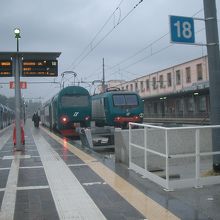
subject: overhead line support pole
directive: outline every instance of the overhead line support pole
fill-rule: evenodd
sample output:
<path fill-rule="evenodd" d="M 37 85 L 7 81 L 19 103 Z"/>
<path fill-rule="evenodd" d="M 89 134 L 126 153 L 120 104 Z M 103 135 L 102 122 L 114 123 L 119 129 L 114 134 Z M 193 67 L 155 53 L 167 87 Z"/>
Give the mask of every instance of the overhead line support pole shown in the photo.
<path fill-rule="evenodd" d="M 104 57 L 103 59 L 103 74 L 102 87 L 102 92 L 105 92 L 105 70 L 104 61 Z"/>
<path fill-rule="evenodd" d="M 215 0 L 203 0 L 204 8 L 205 22 L 206 30 L 207 48 L 208 56 L 209 78 L 209 85 L 210 97 L 211 113 L 210 117 L 212 125 L 220 125 L 220 69 L 220 62 L 219 43 L 216 8 L 216 4 Z M 220 151 L 220 129 L 212 129 L 212 143 L 213 151 Z M 213 155 L 213 167 L 214 171 L 220 171 L 220 155 Z"/>

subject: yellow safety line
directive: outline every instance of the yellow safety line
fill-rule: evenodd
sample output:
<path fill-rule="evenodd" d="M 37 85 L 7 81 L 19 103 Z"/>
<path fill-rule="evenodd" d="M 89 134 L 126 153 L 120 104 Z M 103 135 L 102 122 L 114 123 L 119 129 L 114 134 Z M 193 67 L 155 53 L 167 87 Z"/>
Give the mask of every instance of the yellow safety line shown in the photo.
<path fill-rule="evenodd" d="M 54 139 L 69 149 L 73 153 L 86 163 L 89 167 L 117 192 L 129 203 L 149 220 L 156 220 L 160 219 L 167 220 L 175 220 L 180 219 L 168 210 L 147 196 L 135 187 L 129 183 L 124 179 L 115 173 L 110 169 L 100 162 L 97 162 L 95 158 L 89 155 L 68 142 L 64 142 L 64 140 L 50 132 L 45 128 L 41 127 L 44 131 Z"/>

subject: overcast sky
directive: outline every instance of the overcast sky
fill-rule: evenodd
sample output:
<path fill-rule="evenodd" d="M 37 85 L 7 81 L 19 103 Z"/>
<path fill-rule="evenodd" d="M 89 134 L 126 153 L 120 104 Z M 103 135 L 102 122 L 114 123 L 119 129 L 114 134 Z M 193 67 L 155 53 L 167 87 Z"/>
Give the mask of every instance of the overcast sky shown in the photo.
<path fill-rule="evenodd" d="M 176 45 L 170 43 L 169 26 L 169 15 L 204 17 L 203 10 L 203 0 L 186 0 L 182 1 L 178 0 L 145 0 L 139 4 L 139 0 L 36 0 L 7 0 L 1 1 L 0 38 L 0 51 L 16 51 L 16 42 L 13 32 L 14 28 L 19 27 L 21 31 L 20 47 L 20 51 L 45 52 L 61 52 L 59 59 L 59 77 L 53 78 L 21 78 L 21 81 L 61 81 L 61 73 L 65 71 L 73 71 L 77 73 L 76 81 L 84 81 L 89 82 L 102 79 L 102 58 L 105 58 L 105 66 L 106 80 L 119 79 L 126 80 L 130 80 L 201 56 L 206 55 L 206 47 L 202 46 Z M 43 102 L 47 100 L 59 90 L 59 84 L 28 84 L 28 88 L 22 91 L 22 95 L 26 98 L 35 98 L 42 97 Z M 201 43 L 205 43 L 204 21 L 195 21 L 196 42 Z M 9 85 L 0 85 L 0 93 L 9 96 L 14 96 L 14 91 L 9 89 Z M 65 75 L 65 85 L 70 85 L 74 78 L 70 79 L 71 75 Z M 220 19 L 220 1 L 216 0 L 218 17 L 219 21 Z M 0 83 L 12 81 L 14 78 L 0 78 Z M 88 89 L 92 89 L 89 84 L 81 84 Z M 218 23 L 218 28 L 220 29 L 220 21 Z M 105 23 L 104 29 L 101 29 Z"/>

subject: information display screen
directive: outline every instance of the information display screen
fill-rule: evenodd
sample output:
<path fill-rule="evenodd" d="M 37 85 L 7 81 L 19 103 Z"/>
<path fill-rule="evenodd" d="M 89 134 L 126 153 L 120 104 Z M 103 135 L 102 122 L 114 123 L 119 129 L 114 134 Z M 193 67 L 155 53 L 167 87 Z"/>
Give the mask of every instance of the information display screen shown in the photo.
<path fill-rule="evenodd" d="M 0 60 L 0 77 L 11 77 L 12 75 L 12 61 L 10 60 Z"/>
<path fill-rule="evenodd" d="M 58 61 L 56 60 L 23 60 L 22 65 L 22 76 L 25 77 L 54 77 L 58 76 Z"/>

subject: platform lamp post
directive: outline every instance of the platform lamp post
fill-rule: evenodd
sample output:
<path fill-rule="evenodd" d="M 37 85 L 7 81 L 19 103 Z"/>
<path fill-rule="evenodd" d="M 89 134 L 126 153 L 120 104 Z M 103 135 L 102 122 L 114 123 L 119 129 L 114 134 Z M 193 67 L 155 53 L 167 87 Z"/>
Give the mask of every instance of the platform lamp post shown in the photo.
<path fill-rule="evenodd" d="M 14 31 L 15 37 L 17 40 L 17 51 L 15 59 L 15 97 L 15 120 L 16 138 L 16 142 L 15 149 L 18 150 L 23 150 L 23 147 L 21 143 L 21 100 L 20 81 L 20 64 L 19 47 L 19 40 L 21 37 L 19 28 L 15 28 Z"/>
<path fill-rule="evenodd" d="M 21 38 L 20 33 L 20 29 L 19 28 L 15 28 L 14 31 L 15 37 L 17 40 L 17 52 L 19 52 L 19 39 Z"/>

